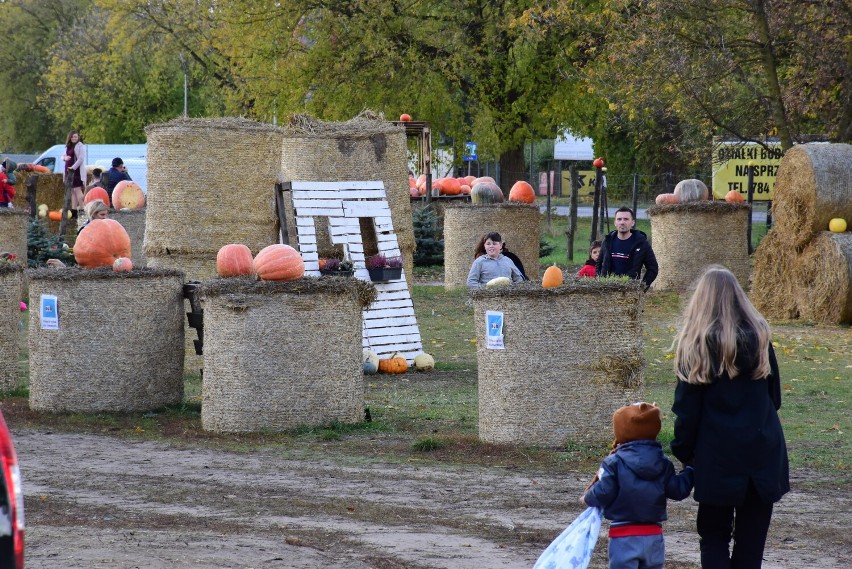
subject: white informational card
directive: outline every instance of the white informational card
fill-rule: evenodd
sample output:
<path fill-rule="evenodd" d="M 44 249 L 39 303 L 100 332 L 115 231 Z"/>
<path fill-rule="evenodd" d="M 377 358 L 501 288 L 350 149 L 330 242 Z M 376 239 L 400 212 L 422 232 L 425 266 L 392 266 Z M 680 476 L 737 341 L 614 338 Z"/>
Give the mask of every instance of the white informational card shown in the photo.
<path fill-rule="evenodd" d="M 486 311 L 486 336 L 487 340 L 486 347 L 488 349 L 505 349 L 503 339 L 503 330 L 504 316 L 502 312 L 492 311 Z"/>
<path fill-rule="evenodd" d="M 41 328 L 47 330 L 59 330 L 58 307 L 57 297 L 54 295 L 46 295 L 42 294 L 40 298 L 40 310 Z"/>

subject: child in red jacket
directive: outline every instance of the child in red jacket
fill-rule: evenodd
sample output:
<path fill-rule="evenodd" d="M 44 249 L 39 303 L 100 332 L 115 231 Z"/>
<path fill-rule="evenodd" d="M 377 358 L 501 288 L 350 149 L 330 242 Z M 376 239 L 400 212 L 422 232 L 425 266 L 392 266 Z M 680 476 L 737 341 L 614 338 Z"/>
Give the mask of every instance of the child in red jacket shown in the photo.
<path fill-rule="evenodd" d="M 0 207 L 11 207 L 13 199 L 16 193 L 15 187 L 8 182 L 8 177 L 6 173 L 6 160 L 0 162 Z"/>
<path fill-rule="evenodd" d="M 584 265 L 579 271 L 576 276 L 579 278 L 592 278 L 596 277 L 596 263 L 601 251 L 602 242 L 597 240 L 592 242 L 589 249 L 589 258 Z"/>

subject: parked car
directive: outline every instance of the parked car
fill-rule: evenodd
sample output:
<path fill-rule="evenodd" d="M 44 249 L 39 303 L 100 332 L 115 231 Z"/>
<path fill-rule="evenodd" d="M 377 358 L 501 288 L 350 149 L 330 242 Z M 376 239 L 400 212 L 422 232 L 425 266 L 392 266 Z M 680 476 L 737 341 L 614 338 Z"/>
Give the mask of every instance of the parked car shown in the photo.
<path fill-rule="evenodd" d="M 2 470 L 0 477 L 0 567 L 12 569 L 24 569 L 24 531 L 25 527 L 23 495 L 19 468 L 15 451 L 11 436 L 1 411 L 0 414 L 0 466 Z"/>

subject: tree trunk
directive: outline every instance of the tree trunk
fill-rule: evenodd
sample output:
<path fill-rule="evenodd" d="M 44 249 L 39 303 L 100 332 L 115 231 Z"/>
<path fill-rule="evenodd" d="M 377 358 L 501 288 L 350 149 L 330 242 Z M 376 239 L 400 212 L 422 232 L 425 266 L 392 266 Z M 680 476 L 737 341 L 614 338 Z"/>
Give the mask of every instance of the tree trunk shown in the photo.
<path fill-rule="evenodd" d="M 777 63 L 766 11 L 765 0 L 757 0 L 753 3 L 755 26 L 756 31 L 760 39 L 761 49 L 761 58 L 769 92 L 769 102 L 774 120 L 777 127 L 782 149 L 785 152 L 793 146 L 791 128 L 788 121 L 777 71 Z"/>
<path fill-rule="evenodd" d="M 508 196 L 508 191 L 515 182 L 521 180 L 527 180 L 528 175 L 525 169 L 525 155 L 523 146 L 503 152 L 500 157 L 500 170 L 498 184 L 503 191 L 504 196 Z M 530 184 L 536 187 L 532 180 L 528 180 Z"/>

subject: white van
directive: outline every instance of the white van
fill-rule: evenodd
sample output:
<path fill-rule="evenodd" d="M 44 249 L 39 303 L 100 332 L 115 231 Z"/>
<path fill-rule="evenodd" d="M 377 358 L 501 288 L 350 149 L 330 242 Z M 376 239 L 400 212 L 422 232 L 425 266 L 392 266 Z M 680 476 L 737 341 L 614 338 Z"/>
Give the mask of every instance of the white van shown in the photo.
<path fill-rule="evenodd" d="M 146 192 L 147 188 L 147 144 L 87 144 L 87 166 L 98 166 L 106 172 L 111 167 L 112 159 L 116 157 L 122 158 L 132 179 Z M 44 152 L 35 160 L 34 164 L 45 166 L 55 173 L 63 173 L 64 163 L 61 158 L 65 152 L 65 145 L 54 145 Z"/>

